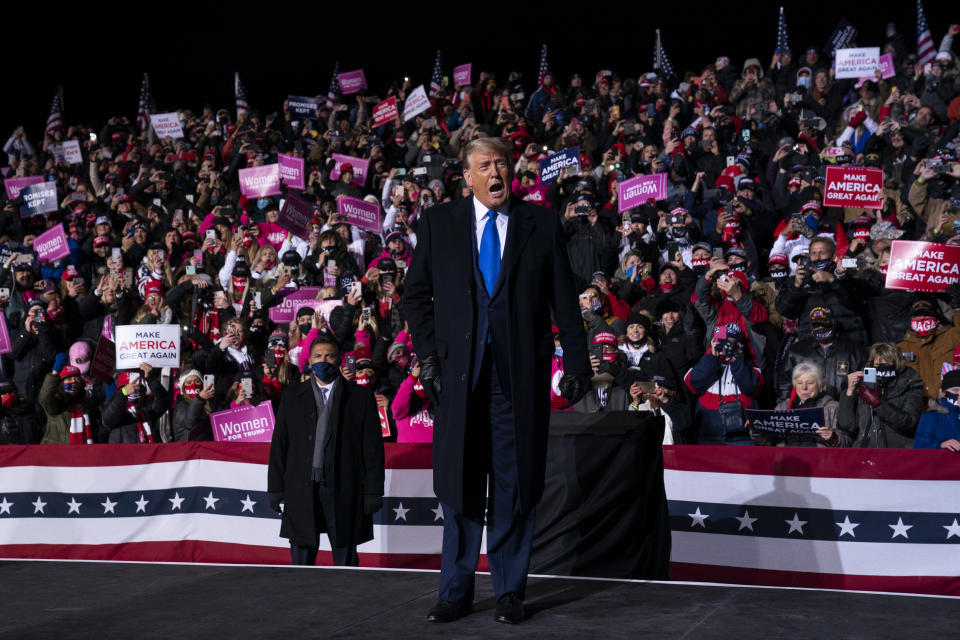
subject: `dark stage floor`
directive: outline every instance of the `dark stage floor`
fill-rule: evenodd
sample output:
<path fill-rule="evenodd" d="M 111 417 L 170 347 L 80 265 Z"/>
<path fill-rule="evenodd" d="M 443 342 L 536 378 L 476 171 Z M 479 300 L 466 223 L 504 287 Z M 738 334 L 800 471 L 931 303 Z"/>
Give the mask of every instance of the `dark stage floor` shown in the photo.
<path fill-rule="evenodd" d="M 530 619 L 515 628 L 493 621 L 494 604 L 488 576 L 478 576 L 476 613 L 447 626 L 427 623 L 424 616 L 436 597 L 437 573 L 311 568 L 63 562 L 0 562 L 0 638 L 227 638 L 388 638 L 433 637 L 477 638 L 524 637 L 568 638 L 792 638 L 956 638 L 960 599 L 951 599 L 835 592 L 553 578 L 531 578 L 526 597 Z"/>

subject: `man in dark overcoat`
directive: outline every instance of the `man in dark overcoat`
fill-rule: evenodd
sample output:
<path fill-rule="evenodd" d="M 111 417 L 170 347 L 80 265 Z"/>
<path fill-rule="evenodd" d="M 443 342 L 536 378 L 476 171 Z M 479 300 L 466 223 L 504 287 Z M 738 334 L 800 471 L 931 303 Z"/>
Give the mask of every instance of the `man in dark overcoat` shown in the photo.
<path fill-rule="evenodd" d="M 268 470 L 268 495 L 272 508 L 283 513 L 280 536 L 290 539 L 292 564 L 314 565 L 318 551 L 320 532 L 328 534 L 335 564 L 339 566 L 358 566 L 357 545 L 373 539 L 373 515 L 381 508 L 384 488 L 384 450 L 376 403 L 372 392 L 344 379 L 339 372 L 340 355 L 337 343 L 329 336 L 321 335 L 311 343 L 309 363 L 311 376 L 308 380 L 290 385 L 283 393 L 271 445 Z"/>
<path fill-rule="evenodd" d="M 417 248 L 405 282 L 405 308 L 415 350 L 421 362 L 421 380 L 437 411 L 434 432 L 434 489 L 441 503 L 444 523 L 439 601 L 427 616 L 430 621 L 448 622 L 472 612 L 474 578 L 487 507 L 487 555 L 498 600 L 495 619 L 513 624 L 524 619 L 523 600 L 533 535 L 534 507 L 543 493 L 549 413 L 551 358 L 554 352 L 551 315 L 558 327 L 566 373 L 559 386 L 573 404 L 585 393 L 590 370 L 577 296 L 556 213 L 531 204 L 511 200 L 512 166 L 509 145 L 496 138 L 479 138 L 464 149 L 464 177 L 474 196 L 431 208 L 419 222 Z"/>

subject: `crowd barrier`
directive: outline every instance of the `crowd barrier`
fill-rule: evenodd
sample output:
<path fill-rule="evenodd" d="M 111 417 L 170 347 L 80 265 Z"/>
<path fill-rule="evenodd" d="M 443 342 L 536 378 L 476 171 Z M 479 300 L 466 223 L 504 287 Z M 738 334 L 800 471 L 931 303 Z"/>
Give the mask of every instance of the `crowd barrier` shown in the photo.
<path fill-rule="evenodd" d="M 672 549 L 670 569 L 672 579 L 749 584 L 818 587 L 960 595 L 960 457 L 945 451 L 686 446 L 665 446 L 662 455 Z M 160 445 L 0 446 L 0 558 L 22 558 L 253 563 L 289 563 L 289 546 L 279 535 L 279 517 L 269 508 L 265 490 L 268 444 L 172 443 Z M 430 444 L 386 444 L 386 495 L 382 510 L 375 515 L 374 540 L 359 547 L 362 566 L 438 568 L 443 520 L 432 487 Z M 322 536 L 321 562 L 331 562 L 326 537 Z"/>

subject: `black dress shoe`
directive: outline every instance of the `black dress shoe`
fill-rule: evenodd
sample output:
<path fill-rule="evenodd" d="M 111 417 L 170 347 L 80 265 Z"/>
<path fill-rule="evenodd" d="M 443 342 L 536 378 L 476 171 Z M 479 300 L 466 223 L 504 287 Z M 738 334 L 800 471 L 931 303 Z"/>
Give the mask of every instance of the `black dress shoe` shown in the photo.
<path fill-rule="evenodd" d="M 511 592 L 503 595 L 497 601 L 495 612 L 495 621 L 510 624 L 517 624 L 523 621 L 525 617 L 523 600 L 515 593 Z"/>
<path fill-rule="evenodd" d="M 472 602 L 468 601 L 448 601 L 440 599 L 428 612 L 427 620 L 431 622 L 452 622 L 462 617 L 472 613 Z"/>

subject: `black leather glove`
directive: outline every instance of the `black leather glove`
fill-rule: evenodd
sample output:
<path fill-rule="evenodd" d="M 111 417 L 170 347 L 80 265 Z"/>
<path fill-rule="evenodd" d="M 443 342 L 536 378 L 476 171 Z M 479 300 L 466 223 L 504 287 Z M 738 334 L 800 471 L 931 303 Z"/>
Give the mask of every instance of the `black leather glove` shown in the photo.
<path fill-rule="evenodd" d="M 382 496 L 375 494 L 363 494 L 363 511 L 365 515 L 373 515 L 381 509 L 383 503 Z"/>
<path fill-rule="evenodd" d="M 268 496 L 270 507 L 273 510 L 278 513 L 282 513 L 281 504 L 284 498 L 283 493 L 269 493 Z"/>
<path fill-rule="evenodd" d="M 561 379 L 558 386 L 561 394 L 568 402 L 571 406 L 575 404 L 583 398 L 589 388 L 590 380 L 589 376 L 583 375 L 565 374 Z"/>
<path fill-rule="evenodd" d="M 439 406 L 439 399 L 442 389 L 440 364 L 438 357 L 434 354 L 430 354 L 420 362 L 420 374 L 419 378 L 430 401 L 435 407 Z"/>

